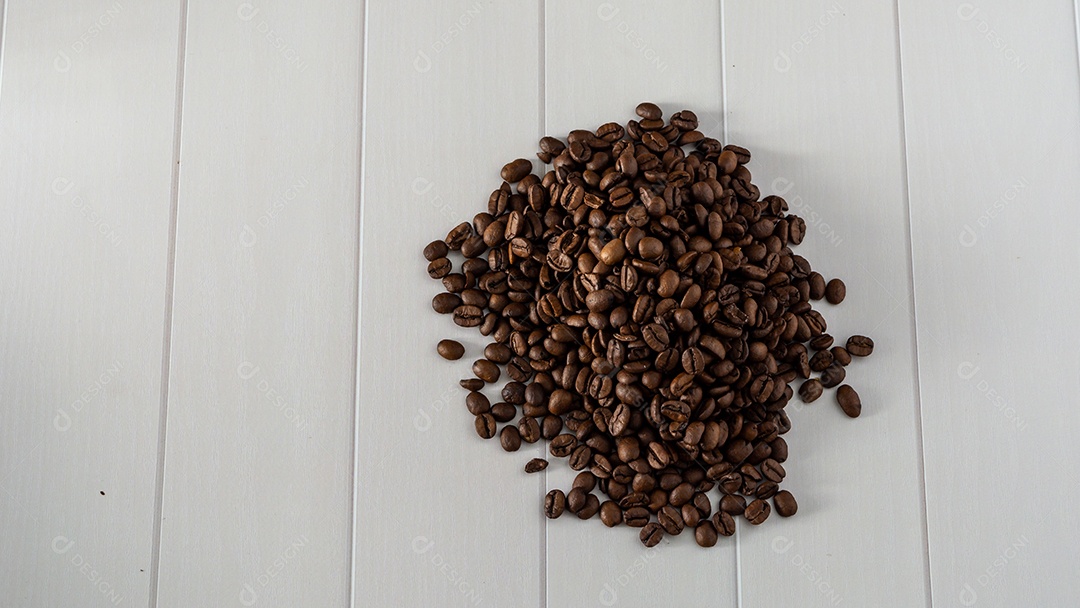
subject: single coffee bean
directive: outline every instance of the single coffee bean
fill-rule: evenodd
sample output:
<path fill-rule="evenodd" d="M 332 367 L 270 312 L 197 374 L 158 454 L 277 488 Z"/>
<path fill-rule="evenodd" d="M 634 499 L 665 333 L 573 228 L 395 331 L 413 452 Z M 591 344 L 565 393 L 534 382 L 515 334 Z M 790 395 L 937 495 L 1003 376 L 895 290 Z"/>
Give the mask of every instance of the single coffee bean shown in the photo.
<path fill-rule="evenodd" d="M 430 262 L 427 269 L 429 276 L 434 279 L 440 279 L 446 277 L 452 270 L 452 264 L 450 260 L 446 258 L 439 258 Z"/>
<path fill-rule="evenodd" d="M 504 181 L 511 183 L 515 183 L 520 181 L 532 172 L 532 164 L 530 160 L 520 158 L 505 164 L 501 171 L 501 176 Z"/>
<path fill-rule="evenodd" d="M 846 344 L 846 350 L 853 356 L 863 357 L 868 356 L 873 352 L 874 344 L 873 340 L 864 336 L 856 335 L 850 337 Z"/>
<path fill-rule="evenodd" d="M 828 388 L 832 388 L 840 384 L 844 380 L 846 373 L 843 366 L 835 363 L 821 373 L 821 382 L 823 387 Z"/>
<path fill-rule="evenodd" d="M 508 452 L 513 452 L 518 450 L 521 445 L 521 437 L 517 427 L 509 425 L 503 427 L 500 433 L 500 442 L 503 449 Z"/>
<path fill-rule="evenodd" d="M 550 519 L 555 519 L 562 515 L 566 507 L 567 498 L 564 492 L 558 489 L 555 489 L 548 492 L 545 498 L 545 502 L 544 509 L 546 517 Z"/>
<path fill-rule="evenodd" d="M 500 369 L 495 363 L 486 359 L 481 359 L 474 362 L 472 366 L 472 371 L 479 378 L 487 383 L 494 383 L 500 378 Z"/>
<path fill-rule="evenodd" d="M 625 524 L 631 527 L 644 527 L 649 521 L 650 513 L 645 507 L 632 507 L 627 509 L 623 513 L 623 520 Z"/>
<path fill-rule="evenodd" d="M 834 359 L 832 353 L 827 350 L 820 350 L 810 359 L 809 363 L 811 370 L 821 372 L 833 364 Z"/>
<path fill-rule="evenodd" d="M 838 304 L 842 302 L 846 295 L 846 287 L 842 280 L 835 278 L 829 281 L 826 286 L 825 295 L 826 300 L 831 304 Z"/>
<path fill-rule="evenodd" d="M 454 309 L 453 314 L 453 319 L 456 324 L 462 327 L 477 327 L 483 322 L 483 312 L 479 307 L 467 305 L 461 305 Z"/>
<path fill-rule="evenodd" d="M 580 488 L 587 493 L 592 492 L 597 483 L 597 479 L 595 475 L 589 471 L 581 471 L 575 478 L 572 485 L 572 488 Z"/>
<path fill-rule="evenodd" d="M 724 511 L 719 511 L 713 515 L 712 522 L 719 535 L 727 537 L 733 536 L 736 530 L 736 524 L 732 515 Z"/>
<path fill-rule="evenodd" d="M 462 304 L 461 298 L 455 294 L 443 292 L 435 296 L 432 301 L 432 307 L 437 313 L 444 314 L 451 313 Z"/>
<path fill-rule="evenodd" d="M 733 515 L 741 514 L 745 511 L 746 505 L 746 501 L 742 496 L 735 494 L 727 494 L 722 497 L 720 503 L 720 510 Z"/>
<path fill-rule="evenodd" d="M 716 529 L 711 521 L 706 520 L 698 524 L 695 530 L 695 539 L 698 545 L 706 548 L 714 546 L 717 542 L 718 538 L 718 534 Z"/>
<path fill-rule="evenodd" d="M 679 535 L 683 530 L 684 526 L 684 522 L 679 510 L 670 505 L 665 505 L 659 509 L 657 516 L 658 522 L 667 534 L 672 535 Z"/>
<path fill-rule="evenodd" d="M 826 289 L 826 282 L 823 276 L 819 273 L 815 272 L 811 272 L 808 279 L 809 283 L 809 290 L 808 295 L 810 299 L 819 300 L 825 297 Z"/>
<path fill-rule="evenodd" d="M 475 417 L 475 429 L 478 435 L 484 439 L 489 439 L 495 436 L 496 430 L 496 422 L 489 412 Z"/>
<path fill-rule="evenodd" d="M 649 120 L 656 120 L 662 118 L 662 111 L 656 104 L 649 102 L 641 102 L 636 108 L 636 112 L 639 117 Z"/>
<path fill-rule="evenodd" d="M 490 412 L 491 408 L 490 401 L 486 396 L 479 392 L 470 392 L 466 397 L 466 403 L 468 411 L 477 416 Z"/>
<path fill-rule="evenodd" d="M 484 352 L 485 358 L 497 364 L 506 364 L 513 358 L 513 352 L 505 344 L 493 343 L 486 346 Z"/>
<path fill-rule="evenodd" d="M 483 388 L 485 383 L 481 380 L 477 378 L 471 378 L 467 379 L 461 379 L 458 384 L 463 388 L 469 391 L 478 391 Z"/>
<path fill-rule="evenodd" d="M 540 458 L 534 458 L 527 462 L 524 468 L 525 472 L 530 474 L 541 471 L 547 468 L 549 464 L 547 460 Z"/>
<path fill-rule="evenodd" d="M 437 346 L 437 351 L 439 355 L 448 360 L 459 360 L 464 354 L 465 350 L 462 344 L 454 340 L 444 339 L 439 342 Z"/>
<path fill-rule="evenodd" d="M 613 527 L 622 523 L 623 517 L 623 510 L 613 501 L 609 500 L 603 502 L 600 506 L 600 518 L 603 524 L 608 527 Z"/>
<path fill-rule="evenodd" d="M 662 540 L 664 532 L 661 526 L 655 522 L 650 522 L 643 527 L 639 534 L 639 538 L 646 547 L 654 547 Z"/>
<path fill-rule="evenodd" d="M 850 385 L 844 384 L 837 389 L 836 396 L 837 401 L 841 408 L 848 417 L 855 418 L 861 414 L 861 401 L 859 395 Z"/>
<path fill-rule="evenodd" d="M 504 402 L 500 402 L 492 405 L 490 413 L 497 422 L 502 423 L 508 422 L 514 418 L 517 414 L 517 409 L 511 404 Z"/>
<path fill-rule="evenodd" d="M 822 381 L 816 379 L 811 379 L 804 381 L 799 390 L 799 397 L 806 403 L 811 403 L 820 397 L 823 391 Z"/>
<path fill-rule="evenodd" d="M 440 258 L 445 258 L 449 250 L 446 243 L 441 240 L 435 240 L 428 244 L 424 249 L 423 254 L 426 260 L 430 262 Z"/>
<path fill-rule="evenodd" d="M 541 435 L 540 423 L 533 416 L 523 416 L 519 421 L 518 428 L 522 441 L 529 443 L 534 443 L 540 439 Z"/>
<path fill-rule="evenodd" d="M 754 525 L 759 525 L 765 521 L 769 515 L 771 510 L 767 502 L 761 499 L 756 499 L 747 505 L 744 515 L 749 522 Z"/>
<path fill-rule="evenodd" d="M 773 497 L 773 501 L 777 514 L 783 517 L 789 517 L 795 514 L 798 508 L 797 503 L 793 495 L 788 490 L 781 490 Z"/>
<path fill-rule="evenodd" d="M 600 502 L 597 496 L 590 494 L 586 497 L 585 505 L 575 513 L 581 520 L 589 519 L 596 515 L 600 509 Z"/>
<path fill-rule="evenodd" d="M 567 495 L 567 507 L 571 512 L 576 514 L 579 511 L 586 505 L 588 494 L 584 489 L 577 487 L 571 490 Z"/>

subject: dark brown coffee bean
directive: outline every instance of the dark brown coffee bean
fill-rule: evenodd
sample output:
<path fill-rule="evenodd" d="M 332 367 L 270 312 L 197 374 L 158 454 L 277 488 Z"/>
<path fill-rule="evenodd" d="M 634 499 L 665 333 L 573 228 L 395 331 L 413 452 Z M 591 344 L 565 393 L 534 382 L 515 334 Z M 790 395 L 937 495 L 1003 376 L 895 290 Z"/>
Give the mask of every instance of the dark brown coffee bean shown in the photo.
<path fill-rule="evenodd" d="M 749 522 L 754 525 L 759 525 L 766 520 L 770 513 L 771 509 L 768 503 L 761 499 L 756 499 L 747 505 L 744 515 Z"/>
<path fill-rule="evenodd" d="M 851 418 L 855 418 L 860 415 L 862 406 L 860 398 L 856 391 L 849 385 L 844 384 L 837 389 L 836 396 L 837 401 L 844 413 Z"/>
<path fill-rule="evenodd" d="M 528 175 L 532 170 L 532 164 L 529 160 L 520 158 L 505 164 L 501 171 L 501 176 L 504 181 L 511 183 L 515 183 L 520 181 Z"/>
<path fill-rule="evenodd" d="M 454 309 L 453 314 L 454 322 L 458 325 L 464 327 L 477 327 L 483 322 L 483 313 L 481 309 L 475 306 L 461 305 Z"/>
<path fill-rule="evenodd" d="M 479 392 L 470 392 L 466 397 L 466 403 L 468 411 L 477 416 L 490 412 L 491 408 L 489 399 L 486 396 Z"/>
<path fill-rule="evenodd" d="M 448 339 L 444 339 L 439 342 L 437 346 L 437 351 L 439 355 L 448 360 L 458 360 L 464 355 L 465 351 L 464 346 L 460 343 L 456 341 Z"/>
<path fill-rule="evenodd" d="M 720 503 L 720 510 L 733 515 L 738 515 L 744 513 L 746 506 L 746 501 L 742 496 L 735 494 L 727 494 L 722 497 Z"/>
<path fill-rule="evenodd" d="M 829 350 L 833 355 L 835 362 L 843 366 L 849 365 L 851 361 L 851 355 L 843 346 L 834 346 Z"/>
<path fill-rule="evenodd" d="M 613 501 L 609 500 L 603 502 L 600 506 L 600 518 L 603 524 L 608 527 L 613 527 L 622 523 L 623 519 L 623 510 Z"/>
<path fill-rule="evenodd" d="M 819 372 L 823 371 L 833 364 L 834 359 L 832 353 L 827 350 L 820 350 L 810 359 L 809 363 L 811 370 Z"/>
<path fill-rule="evenodd" d="M 512 359 L 513 353 L 510 348 L 502 344 L 497 343 L 493 343 L 486 346 L 484 352 L 485 358 L 497 364 L 506 364 Z"/>
<path fill-rule="evenodd" d="M 662 540 L 664 532 L 661 526 L 655 522 L 650 522 L 643 527 L 639 534 L 639 538 L 645 547 L 654 547 Z"/>
<path fill-rule="evenodd" d="M 547 468 L 549 464 L 547 460 L 540 458 L 533 458 L 525 465 L 524 469 L 526 473 L 535 473 L 543 470 Z"/>
<path fill-rule="evenodd" d="M 783 517 L 789 517 L 795 514 L 798 508 L 797 503 L 793 495 L 788 490 L 781 490 L 773 497 L 773 501 L 777 514 Z"/>
<path fill-rule="evenodd" d="M 556 457 L 568 457 L 577 444 L 577 440 L 575 436 L 570 434 L 561 434 L 551 440 L 549 446 L 549 450 L 552 455 Z"/>
<path fill-rule="evenodd" d="M 424 249 L 423 254 L 426 260 L 430 262 L 440 258 L 445 258 L 449 250 L 446 243 L 441 240 L 435 240 L 428 244 Z"/>
<path fill-rule="evenodd" d="M 518 428 L 522 441 L 529 443 L 534 443 L 540 439 L 541 435 L 540 425 L 536 418 L 529 416 L 523 416 L 518 423 Z"/>
<path fill-rule="evenodd" d="M 495 363 L 486 359 L 475 360 L 472 366 L 473 373 L 479 378 L 487 383 L 493 383 L 499 380 L 500 374 L 500 369 Z"/>
<path fill-rule="evenodd" d="M 712 547 L 718 542 L 718 534 L 716 529 L 711 521 L 703 521 L 696 526 L 695 531 L 695 539 L 698 545 L 705 547 Z"/>
<path fill-rule="evenodd" d="M 496 422 L 490 413 L 485 413 L 475 417 L 475 429 L 478 435 L 484 439 L 489 439 L 495 436 L 496 430 Z"/>
<path fill-rule="evenodd" d="M 859 335 L 850 336 L 846 344 L 846 350 L 853 356 L 863 357 L 868 356 L 873 352 L 874 344 L 873 340 L 867 337 Z"/>
<path fill-rule="evenodd" d="M 684 530 L 684 522 L 679 510 L 670 505 L 665 505 L 659 509 L 657 516 L 658 522 L 667 534 L 672 535 L 678 535 Z"/>
<path fill-rule="evenodd" d="M 641 102 L 636 108 L 636 114 L 643 119 L 652 120 L 659 120 L 662 116 L 662 111 L 656 104 L 649 102 Z"/>
<path fill-rule="evenodd" d="M 568 510 L 575 514 L 583 508 L 587 502 L 587 498 L 590 494 L 580 487 L 576 487 L 567 493 L 567 506 Z"/>
<path fill-rule="evenodd" d="M 481 380 L 477 378 L 471 378 L 467 379 L 461 379 L 458 384 L 463 388 L 469 391 L 479 391 L 484 387 L 485 383 Z"/>
<path fill-rule="evenodd" d="M 597 496 L 590 494 L 586 496 L 586 502 L 576 513 L 579 519 L 585 520 L 593 517 L 600 511 L 600 502 Z"/>
<path fill-rule="evenodd" d="M 736 526 L 735 521 L 731 514 L 723 511 L 720 511 L 713 515 L 712 522 L 718 534 L 727 537 L 733 536 L 736 530 Z"/>
<path fill-rule="evenodd" d="M 821 373 L 821 382 L 824 388 L 832 388 L 840 384 L 847 375 L 843 366 L 835 363 Z"/>
<path fill-rule="evenodd" d="M 567 498 L 564 492 L 558 489 L 555 489 L 548 492 L 545 498 L 545 502 L 544 509 L 546 517 L 550 519 L 555 519 L 562 515 L 566 507 Z"/>
<path fill-rule="evenodd" d="M 639 506 L 626 509 L 623 513 L 623 520 L 625 524 L 631 527 L 644 527 L 649 521 L 650 515 L 647 509 Z"/>
<path fill-rule="evenodd" d="M 808 278 L 809 284 L 809 297 L 814 300 L 819 300 L 825 297 L 826 289 L 826 282 L 823 276 L 819 273 L 815 272 L 811 272 Z"/>
<path fill-rule="evenodd" d="M 445 292 L 436 295 L 432 301 L 432 306 L 435 311 L 440 314 L 446 314 L 454 312 L 461 304 L 461 298 L 454 294 Z"/>
<path fill-rule="evenodd" d="M 505 451 L 512 452 L 517 451 L 521 445 L 521 437 L 517 427 L 508 425 L 509 426 L 504 426 L 500 432 L 500 442 L 502 447 Z"/>
<path fill-rule="evenodd" d="M 811 403 L 820 397 L 823 391 L 822 381 L 816 379 L 811 379 L 804 381 L 799 389 L 799 397 L 806 403 Z"/>
<path fill-rule="evenodd" d="M 842 280 L 834 278 L 827 283 L 825 291 L 825 299 L 831 304 L 838 304 L 842 302 L 846 295 L 846 287 Z"/>
<path fill-rule="evenodd" d="M 492 405 L 490 413 L 497 422 L 503 423 L 508 422 L 516 416 L 517 412 L 516 408 L 511 404 L 504 402 L 500 402 Z"/>
<path fill-rule="evenodd" d="M 430 262 L 427 269 L 429 276 L 434 279 L 440 279 L 446 277 L 452 270 L 452 264 L 450 260 L 446 258 L 439 258 Z"/>

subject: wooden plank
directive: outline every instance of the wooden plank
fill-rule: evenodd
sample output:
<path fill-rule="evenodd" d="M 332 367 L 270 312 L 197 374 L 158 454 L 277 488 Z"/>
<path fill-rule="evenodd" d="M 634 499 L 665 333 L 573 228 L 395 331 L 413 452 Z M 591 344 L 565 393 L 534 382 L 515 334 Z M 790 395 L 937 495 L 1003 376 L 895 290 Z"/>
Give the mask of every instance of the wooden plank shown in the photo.
<path fill-rule="evenodd" d="M 1080 592 L 1080 523 L 1073 507 L 1079 496 L 1080 452 L 1075 435 L 1080 419 L 1076 403 L 1080 354 L 1071 346 L 1080 340 L 1080 324 L 1075 313 L 1080 291 L 1076 270 L 1080 257 L 1074 241 L 1080 214 L 1075 202 L 1080 185 L 1080 108 L 1074 2 L 1058 0 L 1024 8 L 998 0 L 963 4 L 907 0 L 900 4 L 916 288 L 925 437 L 930 553 L 935 605 L 1020 606 L 1074 605 Z"/>
<path fill-rule="evenodd" d="M 359 79 L 361 66 L 362 10 L 360 4 L 268 2 L 238 4 L 191 0 L 188 15 L 173 326 L 158 605 L 188 605 L 193 592 L 217 605 L 343 605 L 349 600 L 350 580 L 358 198 Z"/>
<path fill-rule="evenodd" d="M 703 131 L 712 136 L 720 136 L 721 60 L 720 14 L 718 4 L 704 0 L 683 3 L 665 10 L 652 2 L 622 0 L 608 3 L 584 3 L 565 0 L 548 0 L 546 15 L 546 132 L 563 138 L 571 129 L 592 129 L 609 120 L 624 123 L 634 117 L 634 107 L 644 100 L 659 104 L 668 116 L 687 107 L 697 113 Z M 569 515 L 548 524 L 547 594 L 550 606 L 654 606 L 735 606 L 737 602 L 736 540 L 728 537 L 707 551 L 697 546 L 690 531 L 647 550 L 640 543 L 637 529 L 625 527 L 608 529 L 595 519 L 584 523 Z M 548 486 L 569 490 L 574 474 L 562 459 L 549 466 Z"/>
<path fill-rule="evenodd" d="M 811 406 L 792 406 L 786 486 L 800 502 L 799 514 L 787 520 L 774 515 L 760 527 L 742 526 L 741 561 L 744 605 L 855 606 L 919 606 L 928 603 L 914 334 L 911 295 L 897 32 L 892 4 L 815 1 L 795 4 L 728 2 L 724 8 L 729 139 L 754 151 L 751 167 L 763 192 L 784 195 L 793 212 L 805 218 L 809 235 L 797 250 L 827 277 L 841 277 L 847 284 L 847 300 L 838 307 L 817 303 L 838 342 L 853 334 L 870 335 L 878 345 L 873 356 L 848 367 L 848 382 L 859 391 L 865 406 L 859 420 L 848 420 L 839 409 L 832 390 Z"/>
<path fill-rule="evenodd" d="M 7 0 L 3 38 L 0 113 L 0 309 L 0 433 L 0 526 L 4 531 L 4 550 L 0 556 L 0 592 L 5 604 L 25 606 L 85 606 L 146 605 L 153 548 L 154 506 L 170 212 L 180 2 L 166 2 L 150 7 L 111 0 L 43 4 L 21 0 Z"/>
<path fill-rule="evenodd" d="M 456 380 L 472 375 L 468 368 L 487 342 L 475 329 L 462 329 L 432 311 L 430 301 L 443 287 L 427 276 L 421 252 L 426 244 L 485 208 L 489 193 L 500 184 L 499 170 L 506 161 L 533 153 L 539 134 L 539 11 L 536 3 L 489 3 L 476 0 L 401 2 L 374 0 L 369 3 L 363 194 L 363 243 L 358 454 L 359 480 L 356 520 L 355 606 L 542 606 L 541 559 L 543 554 L 542 477 L 526 476 L 521 467 L 542 449 L 538 444 L 507 456 L 495 441 L 479 440 Z M 436 355 L 435 343 L 450 336 L 467 345 L 467 357 L 451 365 Z"/>

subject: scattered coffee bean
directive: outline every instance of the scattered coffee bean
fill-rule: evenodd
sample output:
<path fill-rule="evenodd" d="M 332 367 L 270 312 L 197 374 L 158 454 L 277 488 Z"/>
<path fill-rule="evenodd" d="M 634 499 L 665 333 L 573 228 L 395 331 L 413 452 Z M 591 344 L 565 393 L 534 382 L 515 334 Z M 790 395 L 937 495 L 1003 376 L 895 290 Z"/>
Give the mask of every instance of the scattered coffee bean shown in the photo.
<path fill-rule="evenodd" d="M 465 351 L 464 346 L 460 343 L 456 341 L 448 339 L 444 339 L 439 342 L 437 346 L 437 351 L 439 355 L 448 360 L 458 360 L 464 355 Z"/>
<path fill-rule="evenodd" d="M 848 417 L 855 418 L 861 414 L 861 401 L 859 396 L 855 390 L 849 385 L 844 384 L 837 389 L 836 396 L 837 401 L 841 408 Z"/>
<path fill-rule="evenodd" d="M 846 287 L 842 280 L 835 278 L 827 283 L 825 291 L 825 298 L 827 302 L 834 305 L 839 304 L 843 301 L 846 295 Z"/>
<path fill-rule="evenodd" d="M 789 517 L 795 514 L 798 508 L 797 503 L 793 495 L 788 490 L 781 490 L 773 497 L 773 501 L 777 514 L 783 517 Z"/>
<path fill-rule="evenodd" d="M 547 460 L 540 458 L 534 458 L 525 464 L 524 469 L 526 473 L 535 473 L 543 470 L 547 468 L 549 464 Z"/>
<path fill-rule="evenodd" d="M 789 449 L 782 435 L 792 427 L 784 408 L 795 394 L 791 383 L 803 378 L 798 394 L 808 404 L 844 381 L 852 356 L 870 355 L 874 342 L 860 335 L 836 345 L 813 301 L 842 302 L 847 289 L 839 278 L 827 281 L 793 250 L 807 235 L 806 221 L 790 213 L 782 197 L 764 194 L 751 181 L 749 150 L 702 135 L 694 112 L 682 109 L 665 122 L 660 107 L 646 102 L 637 107 L 638 120 L 571 132 L 565 141 L 543 137 L 537 157 L 552 168 L 536 175 L 529 159 L 515 159 L 502 168 L 503 183 L 491 193 L 484 210 L 423 249 L 429 272 L 445 289 L 432 299 L 432 308 L 462 327 L 476 327 L 489 343 L 463 386 L 479 437 L 498 437 L 507 452 L 545 438 L 550 453 L 580 471 L 568 496 L 555 489 L 545 497 L 545 514 L 554 519 L 567 508 L 584 520 L 599 515 L 603 525 L 637 527 L 648 547 L 691 527 L 698 543 L 708 547 L 734 532 L 736 514 L 757 525 L 769 517 L 769 499 L 782 516 L 795 513 L 794 498 L 781 488 Z M 850 416 L 859 397 L 845 384 L 837 392 L 837 400 Z M 464 347 L 439 343 L 440 356 L 463 357 Z M 479 390 L 493 383 L 503 400 L 493 404 Z M 541 471 L 548 461 L 537 457 L 524 466 L 528 472 Z M 458 251 L 465 260 L 455 266 L 449 252 Z M 721 493 L 715 514 L 710 493 Z"/>

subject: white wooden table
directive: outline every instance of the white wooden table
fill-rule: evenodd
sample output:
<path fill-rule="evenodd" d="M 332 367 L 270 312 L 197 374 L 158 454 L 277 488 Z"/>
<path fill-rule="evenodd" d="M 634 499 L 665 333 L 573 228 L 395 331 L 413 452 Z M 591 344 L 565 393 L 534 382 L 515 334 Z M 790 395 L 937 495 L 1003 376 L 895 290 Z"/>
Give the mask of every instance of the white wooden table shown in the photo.
<path fill-rule="evenodd" d="M 943 1 L 519 1 L 215 2 L 208 0 L 0 0 L 0 547 L 0 606 L 741 606 L 1076 606 L 1080 592 L 1080 315 L 1080 84 L 1076 2 Z M 811 228 L 799 251 L 825 274 L 846 279 L 849 300 L 824 312 L 835 335 L 870 334 L 878 352 L 850 370 L 866 406 L 853 422 L 831 404 L 792 405 L 788 486 L 800 500 L 799 516 L 747 527 L 707 551 L 684 535 L 645 551 L 633 531 L 540 515 L 541 496 L 571 479 L 563 461 L 534 477 L 520 471 L 539 444 L 510 455 L 476 437 L 456 383 L 469 365 L 438 360 L 433 347 L 439 337 L 457 337 L 476 353 L 483 339 L 429 310 L 438 285 L 427 279 L 419 253 L 425 243 L 483 208 L 504 161 L 533 152 L 538 137 L 629 118 L 642 100 L 697 111 L 706 134 L 751 148 L 756 184 L 786 197 Z"/>

